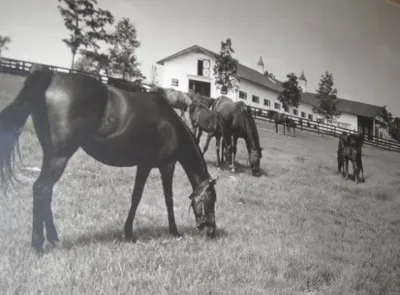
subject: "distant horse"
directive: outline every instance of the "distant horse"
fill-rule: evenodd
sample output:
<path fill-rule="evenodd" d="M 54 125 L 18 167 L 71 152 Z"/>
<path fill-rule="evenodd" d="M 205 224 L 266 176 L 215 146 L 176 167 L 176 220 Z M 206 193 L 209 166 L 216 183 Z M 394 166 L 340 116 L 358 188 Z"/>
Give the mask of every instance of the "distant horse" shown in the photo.
<path fill-rule="evenodd" d="M 160 169 L 168 214 L 169 232 L 175 236 L 179 236 L 175 221 L 173 206 L 173 178 L 176 161 L 181 164 L 194 190 L 190 197 L 198 230 L 205 229 L 208 237 L 213 237 L 216 231 L 215 212 L 216 193 L 214 187 L 217 180 L 211 178 L 201 152 L 189 128 L 168 104 L 166 98 L 155 92 L 129 92 L 105 85 L 94 78 L 80 74 L 54 73 L 38 69 L 29 75 L 16 98 L 0 112 L 0 179 L 4 189 L 8 188 L 13 179 L 13 169 L 14 151 L 23 128 L 29 115 L 32 117 L 37 136 L 42 148 L 43 156 L 41 171 L 33 186 L 33 202 L 32 247 L 41 253 L 43 249 L 45 226 L 47 239 L 51 243 L 57 242 L 59 238 L 54 224 L 51 206 L 53 188 L 62 175 L 69 160 L 80 147 L 89 155 L 101 163 L 116 167 L 137 167 L 136 177 L 131 205 L 124 229 L 126 239 L 133 240 L 133 222 L 143 191 L 147 179 L 152 168 Z"/>
<path fill-rule="evenodd" d="M 207 108 L 210 108 L 216 99 L 209 97 L 202 95 L 201 95 L 198 93 L 194 94 L 193 90 L 189 90 L 189 95 L 192 99 L 192 101 L 196 101 L 201 103 L 207 106 Z"/>
<path fill-rule="evenodd" d="M 362 158 L 362 154 L 363 134 L 350 134 L 343 132 L 339 137 L 337 156 L 338 166 L 338 172 L 341 173 L 343 168 L 345 169 L 345 178 L 348 179 L 349 175 L 348 169 L 348 165 L 349 159 L 352 163 L 353 169 L 353 174 L 356 181 L 358 184 L 361 180 L 359 175 L 361 171 L 363 181 L 365 180 L 363 172 Z"/>
<path fill-rule="evenodd" d="M 132 92 L 147 92 L 146 88 L 142 85 L 140 84 L 142 83 L 128 81 L 124 79 L 109 77 L 107 83 L 107 84 L 115 87 L 121 89 Z"/>
<path fill-rule="evenodd" d="M 192 103 L 192 100 L 188 94 L 184 92 L 170 88 L 165 88 L 154 86 L 152 88 L 153 91 L 159 92 L 167 98 L 169 105 L 176 109 L 182 110 L 181 111 L 181 118 L 185 121 L 186 121 L 184 115 L 188 108 Z"/>
<path fill-rule="evenodd" d="M 256 124 L 252 116 L 251 111 L 243 102 L 235 102 L 228 97 L 224 96 L 220 96 L 215 101 L 211 107 L 211 109 L 216 111 L 221 114 L 231 127 L 231 130 L 233 138 L 233 155 L 231 172 L 235 172 L 235 160 L 237 149 L 237 142 L 238 138 L 243 138 L 245 141 L 249 156 L 249 160 L 252 171 L 252 175 L 257 177 L 261 176 L 260 167 L 260 160 L 262 157 L 262 149 L 260 145 L 258 132 Z M 224 146 L 222 143 L 222 154 L 224 154 Z"/>
<path fill-rule="evenodd" d="M 217 167 L 221 166 L 220 154 L 220 150 L 221 138 L 222 136 L 223 144 L 227 147 L 224 155 L 228 162 L 232 162 L 232 139 L 230 130 L 230 126 L 226 123 L 224 119 L 218 112 L 208 109 L 206 105 L 203 104 L 196 100 L 189 108 L 189 115 L 193 129 L 193 132 L 196 139 L 197 143 L 199 143 L 203 130 L 208 133 L 207 137 L 206 142 L 203 149 L 203 156 L 208 149 L 209 143 L 214 136 L 216 139 Z"/>
<path fill-rule="evenodd" d="M 276 131 L 277 134 L 278 132 L 278 124 L 282 125 L 283 127 L 283 132 L 285 135 L 285 125 L 290 133 L 290 128 L 293 127 L 293 132 L 295 132 L 296 126 L 296 124 L 294 120 L 292 119 L 287 115 L 283 113 L 280 113 L 276 111 L 272 110 L 268 110 L 267 113 L 267 118 L 273 119 L 275 123 Z"/>

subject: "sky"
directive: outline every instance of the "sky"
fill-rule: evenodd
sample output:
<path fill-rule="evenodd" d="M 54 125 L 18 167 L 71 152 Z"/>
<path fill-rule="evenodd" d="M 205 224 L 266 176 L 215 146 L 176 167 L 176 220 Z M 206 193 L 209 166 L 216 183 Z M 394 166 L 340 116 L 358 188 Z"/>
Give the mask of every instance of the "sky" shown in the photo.
<path fill-rule="evenodd" d="M 379 0 L 203 0 L 98 0 L 100 7 L 110 10 L 117 21 L 124 17 L 130 18 L 136 27 L 141 46 L 136 52 L 143 74 L 150 79 L 151 67 L 157 61 L 185 48 L 196 44 L 216 52 L 220 50 L 221 41 L 231 38 L 235 52 L 233 56 L 243 64 L 256 69 L 259 57 L 262 56 L 266 69 L 274 73 L 278 79 L 285 80 L 288 73 L 293 72 L 299 75 L 303 69 L 308 81 L 307 91 L 315 92 L 322 74 L 327 70 L 332 73 L 339 97 L 377 105 L 385 105 L 395 115 L 400 117 L 400 8 Z M 3 55 L 7 57 L 65 67 L 69 67 L 71 62 L 71 53 L 61 39 L 67 37 L 69 33 L 65 28 L 57 8 L 58 0 L 0 0 L 0 34 L 13 38 L 8 50 Z"/>

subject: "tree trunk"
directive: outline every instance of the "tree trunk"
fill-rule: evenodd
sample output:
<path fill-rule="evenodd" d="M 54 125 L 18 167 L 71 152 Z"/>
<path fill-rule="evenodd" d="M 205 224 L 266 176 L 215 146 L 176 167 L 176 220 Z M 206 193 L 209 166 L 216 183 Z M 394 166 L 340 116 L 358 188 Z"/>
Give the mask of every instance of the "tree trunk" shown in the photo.
<path fill-rule="evenodd" d="M 74 68 L 74 64 L 76 52 L 72 52 L 72 57 L 71 66 L 71 70 L 75 69 Z"/>

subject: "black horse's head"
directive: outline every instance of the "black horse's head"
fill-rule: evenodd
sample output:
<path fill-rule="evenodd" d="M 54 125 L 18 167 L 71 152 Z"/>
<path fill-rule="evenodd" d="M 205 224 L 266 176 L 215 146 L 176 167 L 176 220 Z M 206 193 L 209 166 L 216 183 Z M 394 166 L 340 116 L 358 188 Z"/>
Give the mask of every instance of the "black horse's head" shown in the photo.
<path fill-rule="evenodd" d="M 191 206 L 195 215 L 196 223 L 198 230 L 206 229 L 207 236 L 211 238 L 215 236 L 216 228 L 215 216 L 215 212 L 216 192 L 214 187 L 218 179 L 218 178 L 213 179 L 211 178 L 200 183 L 190 197 L 191 201 Z"/>
<path fill-rule="evenodd" d="M 262 157 L 262 147 L 258 148 L 252 148 L 250 151 L 249 158 L 249 162 L 251 167 L 252 173 L 253 176 L 257 177 L 261 176 L 260 165 L 260 160 Z"/>

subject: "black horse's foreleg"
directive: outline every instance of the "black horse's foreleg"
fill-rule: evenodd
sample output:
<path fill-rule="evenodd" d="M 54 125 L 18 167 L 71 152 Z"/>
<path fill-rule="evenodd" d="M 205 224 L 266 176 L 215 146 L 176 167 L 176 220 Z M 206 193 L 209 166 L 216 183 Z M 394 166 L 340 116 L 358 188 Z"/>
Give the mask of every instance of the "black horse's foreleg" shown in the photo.
<path fill-rule="evenodd" d="M 222 163 L 220 155 L 220 148 L 221 140 L 221 136 L 216 136 L 216 146 L 217 162 L 217 167 L 219 167 L 223 164 Z"/>
<path fill-rule="evenodd" d="M 231 172 L 235 173 L 233 172 L 237 171 L 235 169 L 235 161 L 237 149 L 237 143 L 238 137 L 234 136 L 233 135 L 232 146 L 232 155 Z"/>
<path fill-rule="evenodd" d="M 173 177 L 175 168 L 175 163 L 171 163 L 162 166 L 159 168 L 161 175 L 166 205 L 168 214 L 169 230 L 170 234 L 174 236 L 179 237 L 180 235 L 177 229 L 176 223 L 175 220 L 173 204 L 173 189 L 172 185 L 173 181 Z"/>
<path fill-rule="evenodd" d="M 50 156 L 44 153 L 41 171 L 39 176 L 33 185 L 33 212 L 32 235 L 32 240 L 31 244 L 34 249 L 39 252 L 43 252 L 44 236 L 44 230 L 43 225 L 45 226 L 47 239 L 51 244 L 59 241 L 58 235 L 54 223 L 51 206 L 53 187 L 60 178 L 72 153 L 69 153 L 68 156 L 56 156 L 54 155 Z"/>
<path fill-rule="evenodd" d="M 198 133 L 196 139 L 197 144 L 201 143 L 200 142 L 200 140 L 202 133 L 202 131 L 200 127 L 198 125 L 197 128 Z"/>
<path fill-rule="evenodd" d="M 152 168 L 148 166 L 138 166 L 137 169 L 135 180 L 134 190 L 132 195 L 131 206 L 125 224 L 124 229 L 125 235 L 125 239 L 129 240 L 133 240 L 133 223 L 137 208 L 141 199 L 145 184 L 149 174 Z"/>
<path fill-rule="evenodd" d="M 206 142 L 203 149 L 203 157 L 206 152 L 207 152 L 209 144 L 211 140 L 214 135 L 214 133 L 212 132 L 208 132 Z"/>

